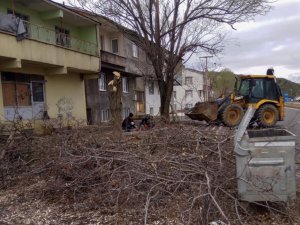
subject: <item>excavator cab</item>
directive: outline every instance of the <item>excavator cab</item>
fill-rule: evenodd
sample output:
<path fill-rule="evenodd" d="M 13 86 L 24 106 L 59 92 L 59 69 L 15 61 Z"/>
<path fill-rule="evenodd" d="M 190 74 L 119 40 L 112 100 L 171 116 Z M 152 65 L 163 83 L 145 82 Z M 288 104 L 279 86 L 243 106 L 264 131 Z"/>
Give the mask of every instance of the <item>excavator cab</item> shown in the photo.
<path fill-rule="evenodd" d="M 244 97 L 247 103 L 256 103 L 262 100 L 263 99 L 269 100 L 280 101 L 280 96 L 282 96 L 280 89 L 275 81 L 275 79 L 267 78 L 262 77 L 262 78 L 257 77 L 251 78 L 252 77 L 248 78 L 245 78 L 241 79 L 240 85 L 238 90 L 236 94 Z"/>
<path fill-rule="evenodd" d="M 257 109 L 253 120 L 256 121 L 259 126 L 264 127 L 271 127 L 275 125 L 278 120 L 283 120 L 284 116 L 284 104 L 282 94 L 274 75 L 242 75 L 237 77 L 234 92 L 224 98 L 220 98 L 213 102 L 197 103 L 186 115 L 192 119 L 200 120 L 204 120 L 208 122 L 221 122 L 225 125 L 230 127 L 237 126 L 241 121 L 245 111 L 250 105 L 254 106 Z"/>
<path fill-rule="evenodd" d="M 284 116 L 284 103 L 282 93 L 279 86 L 276 82 L 275 76 L 271 75 L 249 75 L 247 76 L 240 76 L 240 84 L 238 89 L 235 94 L 236 95 L 233 100 L 232 103 L 238 103 L 242 106 L 244 110 L 248 108 L 249 105 L 253 105 L 257 110 L 254 119 L 260 126 L 265 127 L 271 127 L 275 125 L 278 120 L 283 120 Z M 235 102 L 235 99 L 239 98 L 238 96 L 242 97 L 243 102 Z"/>

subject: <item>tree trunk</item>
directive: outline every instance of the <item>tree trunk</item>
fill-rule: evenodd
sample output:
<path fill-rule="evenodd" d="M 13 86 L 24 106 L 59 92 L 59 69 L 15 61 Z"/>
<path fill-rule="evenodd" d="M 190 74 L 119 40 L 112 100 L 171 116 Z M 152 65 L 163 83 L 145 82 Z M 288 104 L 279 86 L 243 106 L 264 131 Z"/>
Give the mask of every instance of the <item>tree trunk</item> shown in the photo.
<path fill-rule="evenodd" d="M 167 122 L 169 122 L 170 116 L 170 106 L 173 89 L 173 77 L 171 76 L 167 76 L 167 78 L 166 82 L 164 81 L 159 81 L 160 92 L 161 106 L 160 110 L 161 116 L 165 118 Z"/>
<path fill-rule="evenodd" d="M 169 116 L 170 106 L 171 98 L 169 98 L 165 95 L 161 95 L 160 98 L 161 96 L 161 106 L 160 110 L 161 116 L 165 118 L 168 123 L 169 121 Z"/>
<path fill-rule="evenodd" d="M 122 132 L 121 123 L 122 125 L 122 102 L 121 98 L 122 96 L 122 92 L 121 79 L 117 80 L 114 80 L 111 86 L 109 86 L 109 100 L 111 116 L 111 120 L 113 127 L 113 132 L 115 136 L 119 138 Z"/>

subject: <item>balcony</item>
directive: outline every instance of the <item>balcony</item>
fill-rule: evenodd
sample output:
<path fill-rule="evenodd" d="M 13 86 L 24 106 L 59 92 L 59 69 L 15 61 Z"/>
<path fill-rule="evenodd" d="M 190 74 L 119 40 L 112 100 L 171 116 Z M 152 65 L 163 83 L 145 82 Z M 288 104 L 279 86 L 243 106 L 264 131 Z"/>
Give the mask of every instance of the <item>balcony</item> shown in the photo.
<path fill-rule="evenodd" d="M 75 38 L 71 36 L 66 32 L 59 32 L 59 30 L 53 30 L 37 25 L 24 22 L 25 33 L 21 35 L 26 39 L 20 41 L 16 41 L 16 37 L 15 31 L 7 29 L 2 29 L 0 32 L 0 43 L 6 43 L 0 47 L 0 71 L 21 72 L 35 74 L 65 74 L 73 72 L 78 73 L 98 73 L 100 65 L 99 62 L 100 59 L 97 44 Z M 17 36 L 20 39 L 20 36 Z"/>
<path fill-rule="evenodd" d="M 126 58 L 116 54 L 109 52 L 101 50 L 101 61 L 103 65 L 110 65 L 110 67 L 113 67 L 117 69 L 124 69 L 126 66 Z"/>
<path fill-rule="evenodd" d="M 39 41 L 42 42 L 59 46 L 65 48 L 95 56 L 99 56 L 98 47 L 97 49 L 97 44 L 86 41 L 81 40 L 71 36 L 65 33 L 62 33 L 45 27 L 39 26 L 41 25 L 32 24 L 26 21 L 23 21 L 26 31 L 27 31 L 26 38 Z"/>

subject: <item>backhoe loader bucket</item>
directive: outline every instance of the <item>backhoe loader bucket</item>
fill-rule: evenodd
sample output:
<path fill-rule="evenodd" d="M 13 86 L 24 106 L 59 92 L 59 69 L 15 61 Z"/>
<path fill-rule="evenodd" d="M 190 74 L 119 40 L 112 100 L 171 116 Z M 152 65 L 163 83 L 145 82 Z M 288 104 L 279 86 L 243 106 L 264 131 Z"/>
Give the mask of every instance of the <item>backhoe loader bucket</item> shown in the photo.
<path fill-rule="evenodd" d="M 211 122 L 217 120 L 218 112 L 218 104 L 215 102 L 205 102 L 201 103 L 199 102 L 195 104 L 195 105 L 190 111 L 185 114 L 187 116 L 193 120 L 197 120 L 201 121 L 205 120 L 207 122 Z"/>

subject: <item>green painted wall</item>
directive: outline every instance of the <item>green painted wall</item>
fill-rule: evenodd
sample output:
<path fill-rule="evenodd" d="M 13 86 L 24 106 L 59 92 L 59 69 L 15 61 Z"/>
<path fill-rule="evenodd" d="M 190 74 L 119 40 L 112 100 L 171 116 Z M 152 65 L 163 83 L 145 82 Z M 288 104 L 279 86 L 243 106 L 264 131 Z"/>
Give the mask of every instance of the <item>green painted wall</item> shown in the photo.
<path fill-rule="evenodd" d="M 96 27 L 95 26 L 91 26 L 89 27 L 82 27 L 79 31 L 79 35 L 80 39 L 85 40 L 86 40 L 92 43 L 96 43 L 97 41 L 96 31 Z"/>
<path fill-rule="evenodd" d="M 42 13 L 40 13 L 29 8 L 28 8 L 16 3 L 14 3 L 14 8 L 15 12 L 16 12 L 29 16 L 30 23 L 44 27 L 54 31 L 55 30 L 55 26 L 61 26 L 64 28 L 68 29 L 70 32 L 71 37 L 72 37 L 85 41 L 91 42 L 97 44 L 96 29 L 96 25 L 91 24 L 90 26 L 82 27 L 75 26 L 77 25 L 64 22 L 64 19 L 57 18 L 57 19 L 46 20 L 42 20 Z M 3 15 L 7 13 L 7 9 L 12 9 L 13 7 L 11 3 L 11 0 L 1 0 L 0 7 L 0 11 Z"/>

